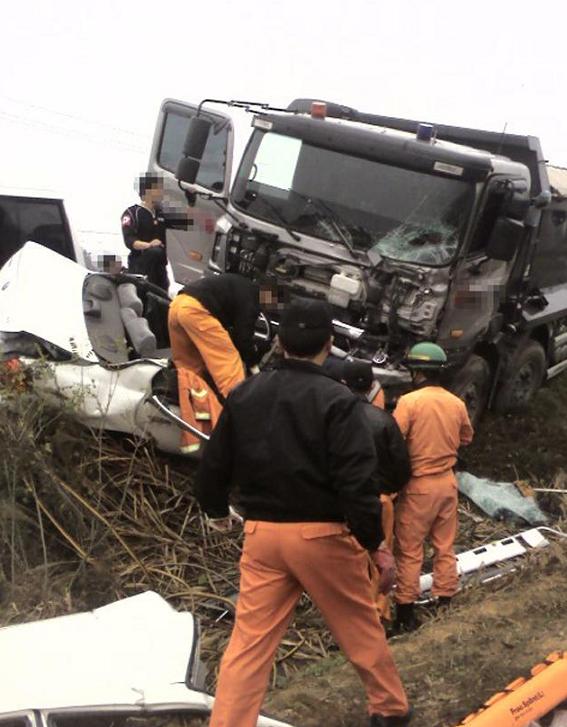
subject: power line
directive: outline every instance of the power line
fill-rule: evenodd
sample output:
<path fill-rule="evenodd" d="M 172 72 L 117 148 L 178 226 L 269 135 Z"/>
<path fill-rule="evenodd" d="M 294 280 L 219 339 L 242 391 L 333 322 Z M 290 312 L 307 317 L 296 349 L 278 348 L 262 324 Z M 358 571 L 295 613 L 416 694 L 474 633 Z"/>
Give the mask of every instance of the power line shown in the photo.
<path fill-rule="evenodd" d="M 106 145 L 109 144 L 130 151 L 138 153 L 146 153 L 147 150 L 137 146 L 121 142 L 116 139 L 98 137 L 90 133 L 75 129 L 63 126 L 58 126 L 24 116 L 19 114 L 15 114 L 0 110 L 0 117 L 10 122 L 20 125 L 43 128 L 66 137 L 74 137 L 85 139 L 94 143 Z"/>
<path fill-rule="evenodd" d="M 13 103 L 16 103 L 31 109 L 35 109 L 56 115 L 94 125 L 107 128 L 121 133 L 136 136 L 141 139 L 147 139 L 146 135 L 99 121 L 93 120 L 66 112 L 57 111 L 43 106 L 26 102 L 1 94 L 0 98 L 3 98 Z"/>

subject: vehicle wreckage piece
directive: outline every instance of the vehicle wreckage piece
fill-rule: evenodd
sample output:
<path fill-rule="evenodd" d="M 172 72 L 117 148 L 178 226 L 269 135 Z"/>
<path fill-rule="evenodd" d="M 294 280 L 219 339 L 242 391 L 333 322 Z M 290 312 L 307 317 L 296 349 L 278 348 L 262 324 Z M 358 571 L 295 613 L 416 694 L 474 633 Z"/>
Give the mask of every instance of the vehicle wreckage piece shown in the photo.
<path fill-rule="evenodd" d="M 485 583 L 498 578 L 506 573 L 516 569 L 516 564 L 509 568 L 502 565 L 525 555 L 530 551 L 549 546 L 550 542 L 541 531 L 563 535 L 557 531 L 542 527 L 530 529 L 517 534 L 461 553 L 457 555 L 457 567 L 462 586 L 476 574 L 480 583 Z M 433 573 L 421 575 L 420 582 L 421 602 L 427 602 L 432 600 L 431 589 L 433 582 Z"/>
<path fill-rule="evenodd" d="M 19 727 L 68 727 L 96 717 L 97 727 L 109 727 L 116 724 L 151 727 L 156 724 L 189 725 L 192 717 L 205 716 L 210 713 L 214 699 L 204 691 L 205 672 L 199 657 L 199 624 L 190 612 L 178 612 L 156 593 L 149 591 L 88 612 L 0 628 L 0 651 L 5 668 L 0 684 L 0 721 L 8 720 Z M 261 716 L 257 727 L 291 727 L 285 723 Z"/>
<path fill-rule="evenodd" d="M 543 663 L 538 664 L 532 668 L 528 678 L 520 677 L 506 686 L 504 690 L 493 695 L 480 710 L 466 717 L 457 727 L 465 726 L 480 727 L 567 727 L 567 652 L 554 652 L 547 657 Z M 546 721 L 540 721 L 542 717 Z"/>

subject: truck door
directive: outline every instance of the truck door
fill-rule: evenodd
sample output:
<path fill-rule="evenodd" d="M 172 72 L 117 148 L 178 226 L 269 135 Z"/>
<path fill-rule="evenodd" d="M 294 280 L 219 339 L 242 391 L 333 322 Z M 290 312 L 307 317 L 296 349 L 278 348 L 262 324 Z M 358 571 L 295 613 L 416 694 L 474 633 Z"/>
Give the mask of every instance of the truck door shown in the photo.
<path fill-rule="evenodd" d="M 506 293 L 506 288 L 513 262 L 493 259 L 487 255 L 487 245 L 496 222 L 502 212 L 506 196 L 506 188 L 495 178 L 489 184 L 483 196 L 480 209 L 468 240 L 465 244 L 465 252 L 455 269 L 444 315 L 439 329 L 438 342 L 446 348 L 465 348 L 474 343 L 496 318 Z"/>
<path fill-rule="evenodd" d="M 165 198 L 164 202 L 165 210 L 187 212 L 187 199 L 185 193 L 179 186 L 175 176 L 178 163 L 183 155 L 183 150 L 190 119 L 197 113 L 197 105 L 165 99 L 160 110 L 148 168 L 164 175 Z M 168 230 L 167 237 L 168 258 L 172 266 L 175 280 L 181 284 L 202 276 L 214 244 L 216 222 L 222 212 L 215 202 L 197 195 L 193 205 L 189 208 L 191 220 L 187 230 Z M 205 149 L 196 184 L 202 192 L 228 196 L 232 159 L 233 129 L 230 117 L 224 113 L 207 109 L 200 113 L 214 121 Z"/>

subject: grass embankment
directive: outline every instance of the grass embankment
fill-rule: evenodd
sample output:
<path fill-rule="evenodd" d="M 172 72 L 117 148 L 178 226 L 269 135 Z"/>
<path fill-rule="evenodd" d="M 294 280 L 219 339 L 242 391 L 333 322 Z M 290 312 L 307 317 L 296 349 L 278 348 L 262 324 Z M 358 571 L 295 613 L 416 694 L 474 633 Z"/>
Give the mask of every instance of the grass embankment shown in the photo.
<path fill-rule="evenodd" d="M 179 607 L 190 609 L 201 618 L 205 629 L 204 654 L 211 668 L 211 681 L 230 630 L 230 617 L 216 623 L 237 583 L 238 534 L 228 537 L 206 535 L 190 491 L 193 467 L 185 461 L 162 457 L 146 445 L 121 439 L 96 436 L 79 427 L 66 413 L 52 411 L 29 393 L 4 392 L 0 410 L 0 439 L 3 445 L 0 467 L 0 625 L 84 610 L 152 587 Z M 451 725 L 493 692 L 554 649 L 567 648 L 565 627 L 567 568 L 562 550 L 542 554 L 537 565 L 494 586 L 474 588 L 459 598 L 455 611 L 424 626 L 418 633 L 392 642 L 403 677 L 417 710 L 416 726 L 433 727 Z M 345 727 L 364 724 L 363 698 L 356 677 L 338 656 L 317 612 L 305 601 L 281 649 L 268 708 L 299 727 Z M 540 392 L 527 414 L 504 417 L 487 415 L 466 458 L 470 470 L 478 475 L 507 480 L 520 478 L 548 486 L 567 465 L 565 446 L 567 430 L 567 377 L 562 377 Z M 460 549 L 506 535 L 514 529 L 488 520 L 466 504 L 461 511 Z M 564 515 L 567 498 L 552 494 L 539 499 L 557 521 Z"/>

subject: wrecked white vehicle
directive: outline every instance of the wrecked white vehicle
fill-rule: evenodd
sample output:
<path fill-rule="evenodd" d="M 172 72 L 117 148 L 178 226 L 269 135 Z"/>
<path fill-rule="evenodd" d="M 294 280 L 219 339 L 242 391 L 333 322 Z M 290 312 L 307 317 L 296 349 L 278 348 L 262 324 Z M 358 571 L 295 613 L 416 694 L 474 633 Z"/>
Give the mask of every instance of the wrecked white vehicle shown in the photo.
<path fill-rule="evenodd" d="M 199 625 L 190 612 L 178 612 L 156 593 L 149 591 L 88 612 L 0 628 L 0 651 L 3 667 L 0 682 L 0 726 L 9 727 L 163 727 L 197 727 L 211 711 L 215 699 L 204 691 L 205 671 L 199 657 Z M 257 727 L 291 727 L 285 723 L 261 716 Z"/>
<path fill-rule="evenodd" d="M 17 357 L 31 370 L 35 389 L 69 403 L 80 420 L 86 425 L 154 440 L 160 450 L 170 453 L 180 453 L 182 429 L 194 430 L 179 418 L 176 372 L 169 365 L 170 352 L 167 326 L 168 296 L 138 276 L 95 273 L 33 242 L 28 242 L 0 269 L 0 360 Z"/>

